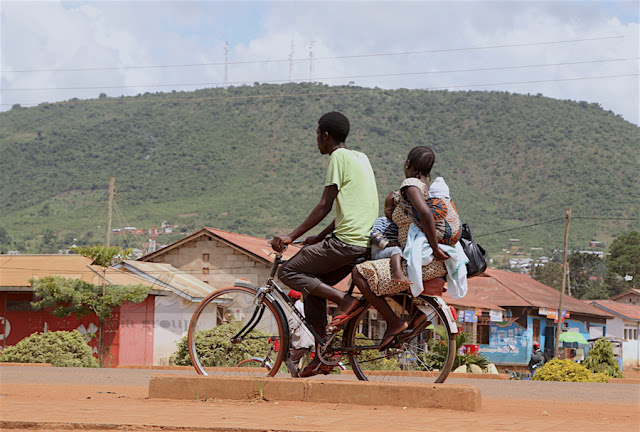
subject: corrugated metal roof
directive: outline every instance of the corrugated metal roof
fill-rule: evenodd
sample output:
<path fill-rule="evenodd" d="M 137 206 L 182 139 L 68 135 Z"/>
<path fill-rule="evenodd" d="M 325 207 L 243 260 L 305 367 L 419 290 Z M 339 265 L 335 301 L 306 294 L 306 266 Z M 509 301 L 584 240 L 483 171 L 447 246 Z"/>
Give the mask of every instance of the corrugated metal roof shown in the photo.
<path fill-rule="evenodd" d="M 621 303 L 608 299 L 606 300 L 595 300 L 588 303 L 597 307 L 599 307 L 607 311 L 622 317 L 628 320 L 635 321 L 640 321 L 640 305 L 637 305 Z"/>
<path fill-rule="evenodd" d="M 138 270 L 132 271 L 120 266 L 106 268 L 106 273 L 98 266 L 91 264 L 91 260 L 80 255 L 0 255 L 0 290 L 9 290 L 14 289 L 31 290 L 29 279 L 51 276 L 61 276 L 67 278 L 79 279 L 97 285 L 101 284 L 104 278 L 108 284 L 119 285 L 133 285 L 142 284 L 158 291 L 173 292 L 192 301 L 199 300 L 214 290 L 211 286 L 167 264 L 150 263 L 128 260 L 124 263 Z"/>
<path fill-rule="evenodd" d="M 171 291 L 191 301 L 198 301 L 206 296 L 215 290 L 215 288 L 188 274 L 168 264 L 162 263 L 143 262 L 134 260 L 125 260 L 123 268 L 136 274 L 147 281 L 147 283 L 151 282 L 155 289 L 167 291 Z"/>
<path fill-rule="evenodd" d="M 91 260 L 80 255 L 0 255 L 0 287 L 31 287 L 29 279 L 34 278 L 38 278 L 57 275 L 68 278 L 80 279 L 92 283 L 95 273 L 90 269 Z"/>
<path fill-rule="evenodd" d="M 485 275 L 469 279 L 469 291 L 468 295 L 477 296 L 503 307 L 532 307 L 554 309 L 559 309 L 560 292 L 537 281 L 527 275 L 496 269 L 487 269 Z M 600 309 L 565 294 L 563 298 L 563 309 L 573 313 L 603 317 L 611 316 Z"/>

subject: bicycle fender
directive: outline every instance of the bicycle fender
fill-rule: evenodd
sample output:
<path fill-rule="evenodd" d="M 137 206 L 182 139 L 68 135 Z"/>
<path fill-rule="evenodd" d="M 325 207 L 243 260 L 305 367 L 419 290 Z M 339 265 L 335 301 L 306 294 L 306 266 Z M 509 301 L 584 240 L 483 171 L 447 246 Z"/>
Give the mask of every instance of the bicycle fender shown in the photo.
<path fill-rule="evenodd" d="M 236 280 L 233 285 L 242 287 L 249 288 L 253 289 L 257 291 L 259 287 L 258 285 L 246 280 Z"/>
<path fill-rule="evenodd" d="M 289 355 L 290 339 L 290 329 L 288 323 L 288 319 L 279 301 L 272 296 L 271 294 L 267 294 L 266 297 L 275 308 L 283 324 L 284 328 L 284 333 L 282 337 L 281 345 L 287 347 L 285 354 L 284 360 L 288 359 Z M 251 289 L 256 291 L 260 288 L 258 285 L 246 280 L 234 280 L 234 286 L 237 286 Z"/>
<path fill-rule="evenodd" d="M 430 298 L 434 299 L 437 302 L 444 314 L 449 324 L 452 333 L 456 334 L 459 330 L 457 324 L 450 307 L 446 303 L 440 296 L 435 296 Z"/>

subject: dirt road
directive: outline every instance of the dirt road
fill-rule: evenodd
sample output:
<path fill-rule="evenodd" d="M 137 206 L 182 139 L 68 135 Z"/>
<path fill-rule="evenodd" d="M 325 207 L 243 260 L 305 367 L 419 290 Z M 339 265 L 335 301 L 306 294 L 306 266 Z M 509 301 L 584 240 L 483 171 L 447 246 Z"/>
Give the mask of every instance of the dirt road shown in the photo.
<path fill-rule="evenodd" d="M 436 409 L 412 409 L 267 401 L 236 402 L 223 400 L 187 401 L 147 399 L 148 381 L 152 373 L 168 371 L 15 367 L 0 367 L 0 430 L 23 432 L 89 430 L 164 431 L 234 431 L 238 432 L 277 431 L 395 431 L 536 431 L 546 430 L 605 431 L 640 430 L 640 386 L 636 384 L 559 383 L 519 381 L 455 379 L 449 383 L 476 385 L 482 391 L 483 409 L 474 413 Z"/>

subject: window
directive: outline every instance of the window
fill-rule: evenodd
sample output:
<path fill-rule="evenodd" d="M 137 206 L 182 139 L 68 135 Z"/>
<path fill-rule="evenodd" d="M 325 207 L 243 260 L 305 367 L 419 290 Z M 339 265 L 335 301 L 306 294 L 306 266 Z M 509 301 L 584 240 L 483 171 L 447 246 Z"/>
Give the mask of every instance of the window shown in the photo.
<path fill-rule="evenodd" d="M 207 267 L 203 267 L 202 270 L 202 274 L 204 275 L 208 275 L 209 273 L 209 268 Z"/>
<path fill-rule="evenodd" d="M 625 328 L 624 331 L 624 340 L 628 340 L 628 329 Z"/>
<path fill-rule="evenodd" d="M 208 253 L 204 253 L 202 258 L 203 262 L 209 262 L 209 255 Z"/>

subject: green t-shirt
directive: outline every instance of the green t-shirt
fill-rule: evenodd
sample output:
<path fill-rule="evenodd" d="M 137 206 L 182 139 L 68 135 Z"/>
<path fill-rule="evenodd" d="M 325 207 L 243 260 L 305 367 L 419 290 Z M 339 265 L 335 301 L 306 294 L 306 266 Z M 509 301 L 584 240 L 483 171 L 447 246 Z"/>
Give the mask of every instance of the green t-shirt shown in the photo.
<path fill-rule="evenodd" d="M 377 190 L 374 173 L 366 154 L 344 148 L 339 148 L 331 153 L 326 179 L 325 186 L 336 185 L 338 189 L 335 225 L 334 233 L 338 239 L 350 245 L 367 247 L 369 243 L 369 236 L 372 225 L 378 216 L 379 206 Z"/>

